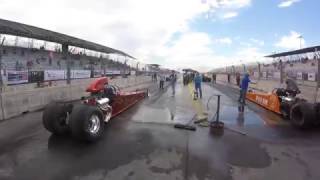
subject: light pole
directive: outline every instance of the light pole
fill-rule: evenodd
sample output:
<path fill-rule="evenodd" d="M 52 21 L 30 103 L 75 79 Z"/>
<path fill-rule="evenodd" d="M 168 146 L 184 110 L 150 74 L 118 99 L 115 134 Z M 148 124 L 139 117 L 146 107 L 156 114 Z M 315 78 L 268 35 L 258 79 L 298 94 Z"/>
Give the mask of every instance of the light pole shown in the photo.
<path fill-rule="evenodd" d="M 5 37 L 3 37 L 2 41 L 0 37 L 0 92 L 2 92 L 3 85 L 2 72 L 2 67 L 3 69 L 2 64 L 2 51 L 3 53 L 2 47 L 4 43 L 5 39 Z"/>
<path fill-rule="evenodd" d="M 257 62 L 258 66 L 258 80 L 260 80 L 261 76 L 261 66 L 260 62 Z"/>
<path fill-rule="evenodd" d="M 1 35 L 0 38 L 0 99 L 1 103 L 0 101 L 2 116 L 2 121 L 4 118 L 4 114 L 3 101 L 2 96 L 3 86 L 2 71 L 2 54 L 3 50 L 2 49 L 5 39 L 5 36 L 1 41 Z"/>
<path fill-rule="evenodd" d="M 318 49 L 316 47 L 315 52 L 316 58 L 318 62 L 318 68 L 317 66 L 318 70 L 318 72 L 317 76 L 318 74 L 317 79 L 317 87 L 316 91 L 315 102 L 317 102 L 318 93 L 320 86 L 320 57 L 318 53 Z"/>

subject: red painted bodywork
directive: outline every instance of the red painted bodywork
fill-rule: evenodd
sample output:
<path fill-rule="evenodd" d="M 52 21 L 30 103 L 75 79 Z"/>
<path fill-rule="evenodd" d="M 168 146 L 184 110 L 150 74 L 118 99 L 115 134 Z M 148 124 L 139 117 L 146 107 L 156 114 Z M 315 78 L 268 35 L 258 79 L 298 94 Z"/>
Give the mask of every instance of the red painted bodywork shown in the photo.
<path fill-rule="evenodd" d="M 111 104 L 112 108 L 112 117 L 116 116 L 122 112 L 126 110 L 138 102 L 143 99 L 147 96 L 147 92 L 145 91 L 136 91 L 132 92 L 121 92 L 115 96 L 113 103 Z"/>
<path fill-rule="evenodd" d="M 141 100 L 146 97 L 148 92 L 145 89 L 144 91 L 140 90 L 135 90 L 137 91 L 127 92 L 118 91 L 115 96 L 112 103 L 110 104 L 112 107 L 112 117 L 116 116 L 122 112 L 126 110 Z M 107 77 L 102 77 L 93 81 L 89 86 L 86 91 L 92 93 L 98 93 L 104 90 L 104 85 L 109 82 Z M 96 103 L 92 103 L 92 100 L 96 101 L 94 97 L 88 99 L 87 103 L 93 105 Z"/>
<path fill-rule="evenodd" d="M 97 93 L 103 90 L 104 86 L 104 85 L 108 83 L 108 78 L 106 77 L 102 77 L 100 78 L 99 78 L 93 81 L 86 90 L 88 92 L 93 93 Z"/>

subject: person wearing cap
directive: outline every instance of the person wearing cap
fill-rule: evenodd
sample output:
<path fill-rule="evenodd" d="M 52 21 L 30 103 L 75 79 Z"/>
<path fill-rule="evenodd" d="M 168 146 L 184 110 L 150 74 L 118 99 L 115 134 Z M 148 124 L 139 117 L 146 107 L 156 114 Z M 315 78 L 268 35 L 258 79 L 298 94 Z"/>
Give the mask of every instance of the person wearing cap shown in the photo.
<path fill-rule="evenodd" d="M 245 103 L 247 91 L 249 86 L 249 83 L 252 81 L 249 79 L 249 75 L 247 72 L 244 76 L 244 77 L 241 82 L 240 87 L 240 93 L 239 100 L 238 100 L 240 103 L 247 104 Z"/>

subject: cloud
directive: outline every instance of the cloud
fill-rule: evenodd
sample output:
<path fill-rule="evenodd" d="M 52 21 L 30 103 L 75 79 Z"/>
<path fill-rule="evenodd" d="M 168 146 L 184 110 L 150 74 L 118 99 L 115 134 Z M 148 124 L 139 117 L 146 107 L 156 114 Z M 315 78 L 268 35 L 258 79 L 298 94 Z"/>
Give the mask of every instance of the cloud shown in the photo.
<path fill-rule="evenodd" d="M 160 60 L 157 62 L 167 64 L 168 67 L 173 68 L 176 66 L 180 67 L 196 69 L 202 71 L 208 71 L 214 69 L 212 68 L 224 67 L 227 65 L 235 64 L 239 64 L 242 59 L 242 63 L 255 62 L 259 60 L 259 58 L 266 54 L 258 48 L 254 48 L 252 47 L 236 49 L 234 55 L 228 56 L 222 55 L 212 49 L 212 45 L 218 42 L 232 42 L 231 38 L 219 38 L 217 39 L 211 38 L 209 34 L 202 32 L 196 32 L 188 31 L 183 33 L 182 33 L 180 37 L 174 41 L 170 47 L 166 47 L 158 50 L 154 54 L 153 60 Z M 160 61 L 164 59 L 164 62 Z"/>
<path fill-rule="evenodd" d="M 216 39 L 214 41 L 217 43 L 224 44 L 228 44 L 229 45 L 233 43 L 231 42 L 233 42 L 231 38 L 227 37 L 222 38 Z"/>
<path fill-rule="evenodd" d="M 284 0 L 286 1 L 282 1 L 278 6 L 280 8 L 284 8 L 289 7 L 295 3 L 299 2 L 301 0 Z"/>
<path fill-rule="evenodd" d="M 213 39 L 209 34 L 202 32 L 196 32 L 188 31 L 181 34 L 178 38 L 173 41 L 171 45 L 167 47 L 163 47 L 152 54 L 154 55 L 153 60 L 166 65 L 167 67 L 172 68 L 179 67 L 196 69 L 202 71 L 208 71 L 215 67 L 220 67 L 225 65 L 231 62 L 229 58 L 218 54 L 212 48 L 213 44 L 219 41 L 224 42 L 222 43 L 228 42 L 232 39 L 227 38 Z"/>
<path fill-rule="evenodd" d="M 225 13 L 222 17 L 223 19 L 227 19 L 232 18 L 238 16 L 238 13 L 236 12 L 227 12 L 229 13 Z"/>
<path fill-rule="evenodd" d="M 122 50 L 130 54 L 144 62 L 152 62 L 156 60 L 160 62 L 165 66 L 177 67 L 185 64 L 185 59 L 195 58 L 195 56 L 190 57 L 180 58 L 182 52 L 186 53 L 184 46 L 190 51 L 189 55 L 201 54 L 198 60 L 202 57 L 211 63 L 214 55 L 209 44 L 213 42 L 209 37 L 201 33 L 189 31 L 191 21 L 208 13 L 237 12 L 241 8 L 247 7 L 251 4 L 251 0 L 177 0 L 134 0 L 110 0 L 106 1 L 96 0 L 92 0 L 89 2 L 85 0 L 57 0 L 53 1 L 47 0 L 34 0 L 30 1 L 20 0 L 0 0 L 0 17 L 5 19 L 12 20 L 44 28 L 74 36 Z M 183 42 L 193 43 L 190 39 L 194 39 L 199 47 L 178 43 Z M 179 41 L 175 41 L 174 34 L 183 34 Z M 231 41 L 225 39 L 223 42 L 229 44 Z M 163 58 L 171 59 L 173 63 Z M 158 56 L 162 53 L 168 53 L 160 56 Z M 190 34 L 192 37 L 185 37 Z M 174 44 L 173 47 L 167 45 Z"/>
<path fill-rule="evenodd" d="M 239 50 L 236 54 L 236 56 L 237 56 L 242 59 L 243 62 L 250 62 L 257 61 L 259 57 L 260 58 L 266 54 L 262 52 L 261 51 L 259 48 L 255 47 L 247 47 L 249 48 L 244 48 Z"/>
<path fill-rule="evenodd" d="M 250 41 L 255 44 L 259 46 L 262 46 L 266 43 L 262 40 L 259 40 L 254 38 L 250 38 Z"/>
<path fill-rule="evenodd" d="M 291 31 L 289 35 L 286 35 L 280 38 L 280 40 L 274 45 L 277 47 L 278 47 L 289 50 L 298 49 L 300 48 L 300 39 L 301 41 L 301 46 L 304 47 L 305 45 L 305 40 L 302 38 L 298 38 L 301 37 L 302 37 L 300 33 L 293 31 Z"/>
<path fill-rule="evenodd" d="M 203 3 L 208 5 L 209 7 L 209 9 L 206 15 L 207 18 L 211 18 L 213 20 L 220 19 L 221 20 L 232 18 L 238 16 L 239 12 L 238 14 L 239 9 L 250 6 L 251 4 L 251 0 L 203 0 Z"/>

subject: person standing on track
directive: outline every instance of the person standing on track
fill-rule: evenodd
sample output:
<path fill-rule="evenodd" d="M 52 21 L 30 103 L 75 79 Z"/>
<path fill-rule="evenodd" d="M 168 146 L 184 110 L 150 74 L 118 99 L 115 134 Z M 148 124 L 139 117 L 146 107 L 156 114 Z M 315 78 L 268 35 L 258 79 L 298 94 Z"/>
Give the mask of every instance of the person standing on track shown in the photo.
<path fill-rule="evenodd" d="M 172 90 L 172 96 L 176 95 L 175 94 L 175 87 L 177 79 L 177 77 L 175 73 L 175 71 L 172 71 L 171 75 L 170 76 L 170 82 Z"/>
<path fill-rule="evenodd" d="M 212 83 L 215 84 L 216 84 L 216 74 L 214 72 L 212 75 Z"/>
<path fill-rule="evenodd" d="M 201 89 L 202 78 L 200 74 L 198 73 L 197 73 L 194 79 L 195 89 L 196 92 L 198 92 L 196 93 L 200 95 L 200 99 L 202 99 L 202 87 Z"/>
<path fill-rule="evenodd" d="M 245 102 L 246 98 L 246 96 L 249 84 L 252 81 L 249 79 L 249 75 L 247 72 L 241 82 L 240 89 L 240 93 L 239 100 L 237 100 L 241 103 L 246 104 Z"/>
<path fill-rule="evenodd" d="M 236 80 L 237 86 L 240 86 L 240 73 L 236 73 Z"/>
<path fill-rule="evenodd" d="M 160 89 L 164 89 L 165 76 L 162 74 L 160 74 Z"/>

